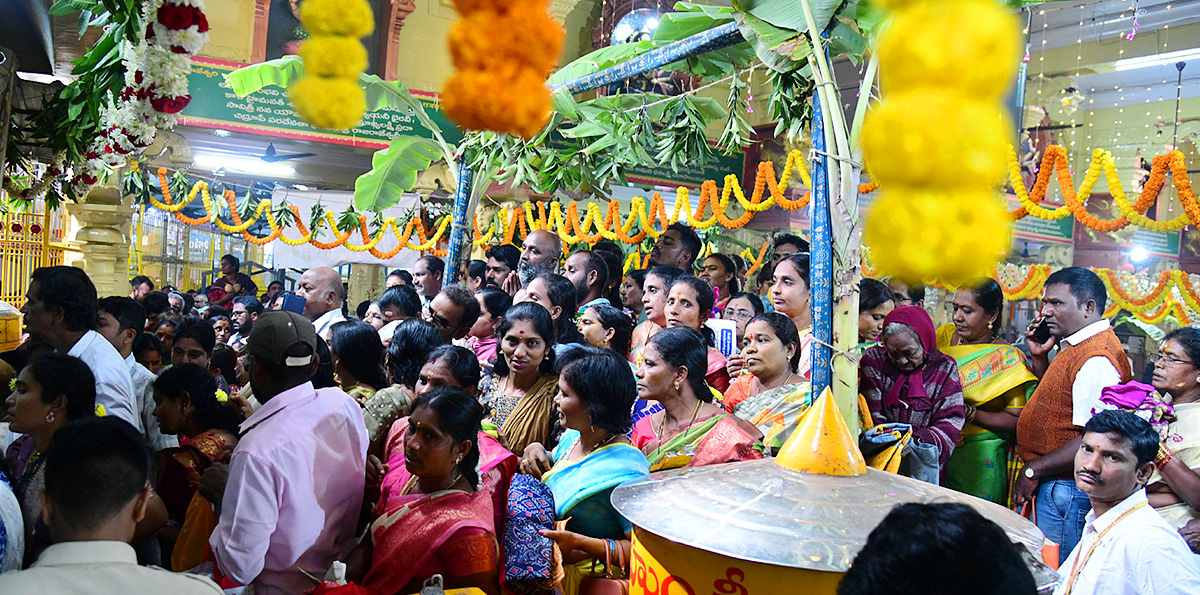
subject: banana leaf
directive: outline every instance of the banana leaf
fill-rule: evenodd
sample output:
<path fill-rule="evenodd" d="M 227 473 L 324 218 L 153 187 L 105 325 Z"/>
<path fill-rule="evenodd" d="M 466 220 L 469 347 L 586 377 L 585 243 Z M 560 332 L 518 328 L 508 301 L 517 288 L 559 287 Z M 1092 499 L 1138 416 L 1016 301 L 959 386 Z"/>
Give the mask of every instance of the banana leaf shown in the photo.
<path fill-rule="evenodd" d="M 411 190 L 415 184 L 419 173 L 441 156 L 439 145 L 431 140 L 420 137 L 405 135 L 393 139 L 388 148 L 377 151 L 372 158 L 372 170 L 358 178 L 355 183 L 354 198 L 354 207 L 359 211 L 381 211 L 396 204 L 403 192 Z"/>

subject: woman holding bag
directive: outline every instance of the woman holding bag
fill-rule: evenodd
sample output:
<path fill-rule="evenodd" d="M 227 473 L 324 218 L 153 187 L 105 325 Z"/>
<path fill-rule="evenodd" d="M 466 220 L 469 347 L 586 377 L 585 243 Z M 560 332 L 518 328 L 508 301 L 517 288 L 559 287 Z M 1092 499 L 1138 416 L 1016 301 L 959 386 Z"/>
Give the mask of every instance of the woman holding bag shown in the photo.
<path fill-rule="evenodd" d="M 606 587 L 622 587 L 602 584 L 607 580 L 626 581 L 630 557 L 632 524 L 614 509 L 611 503 L 611 491 L 623 483 L 649 475 L 646 457 L 624 436 L 630 427 L 630 412 L 637 393 L 632 373 L 627 363 L 611 350 L 588 347 L 575 349 L 565 354 L 558 366 L 560 391 L 555 401 L 561 423 L 567 430 L 551 454 L 540 444 L 534 443 L 527 448 L 521 464 L 521 471 L 541 478 L 553 493 L 556 511 L 562 530 L 542 531 L 561 549 L 565 575 L 561 590 L 566 595 L 586 595 L 599 593 Z"/>

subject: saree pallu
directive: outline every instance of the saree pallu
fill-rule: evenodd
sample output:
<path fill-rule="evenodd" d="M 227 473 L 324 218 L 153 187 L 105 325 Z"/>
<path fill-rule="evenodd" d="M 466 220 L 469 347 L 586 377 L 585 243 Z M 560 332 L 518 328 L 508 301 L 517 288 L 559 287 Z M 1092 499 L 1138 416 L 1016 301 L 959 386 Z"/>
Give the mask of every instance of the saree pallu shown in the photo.
<path fill-rule="evenodd" d="M 212 503 L 199 494 L 196 488 L 203 472 L 215 462 L 228 461 L 234 446 L 215 433 L 207 432 L 194 437 L 171 457 L 171 464 L 183 472 L 186 483 L 179 481 L 178 475 L 165 472 L 159 489 L 164 501 L 177 500 L 183 493 L 191 492 L 183 518 L 182 526 L 171 553 L 171 568 L 177 572 L 193 568 L 204 562 L 209 552 L 208 540 L 217 523 L 217 518 Z"/>
<path fill-rule="evenodd" d="M 745 393 L 734 394 L 734 388 L 747 392 L 753 375 L 746 374 L 736 381 L 728 394 L 733 398 L 727 398 L 727 409 L 739 418 L 747 421 L 757 427 L 762 436 L 763 445 L 769 453 L 777 452 L 796 428 L 799 418 L 812 404 L 811 384 L 807 382 L 794 383 L 767 390 L 754 395 L 741 396 Z"/>
<path fill-rule="evenodd" d="M 498 380 L 492 380 L 490 394 L 483 394 L 485 406 L 492 410 L 493 421 L 500 425 L 500 432 L 506 439 L 510 450 L 514 453 L 523 454 L 526 447 L 533 443 L 540 443 L 549 449 L 553 446 L 552 442 L 554 426 L 556 419 L 554 400 L 558 387 L 558 377 L 551 375 L 542 375 L 524 395 L 516 399 L 516 403 L 510 403 L 514 398 L 499 391 Z M 510 405 L 510 412 L 503 414 Z"/>
<path fill-rule="evenodd" d="M 578 431 L 568 430 L 553 454 L 556 462 L 553 468 L 541 477 L 554 495 L 555 512 L 561 526 L 566 524 L 565 520 L 570 516 L 570 525 L 565 528 L 591 537 L 623 539 L 632 528 L 631 524 L 613 509 L 608 496 L 614 488 L 628 481 L 644 477 L 649 474 L 648 462 L 640 450 L 627 444 L 612 444 L 602 447 L 575 461 L 566 462 L 566 455 L 579 439 Z M 561 590 L 566 595 L 578 594 L 579 583 L 584 577 L 605 575 L 604 562 L 588 559 L 575 564 L 564 564 Z"/>
<path fill-rule="evenodd" d="M 1027 369 L 1022 352 L 1009 345 L 990 344 L 986 345 L 965 345 L 940 347 L 944 354 L 954 358 L 958 367 L 965 402 L 982 410 L 998 412 L 1008 408 L 1023 407 L 1031 390 L 1036 383 L 1036 377 Z M 969 422 L 964 427 L 954 452 L 946 465 L 944 483 L 946 487 L 1003 505 L 1008 503 L 1010 477 L 1009 464 L 1012 439 Z M 945 336 L 944 330 L 939 332 L 939 340 Z"/>
<path fill-rule="evenodd" d="M 363 586 L 382 593 L 404 593 L 409 582 L 426 580 L 435 574 L 441 574 L 447 578 L 473 575 L 495 569 L 499 560 L 493 520 L 491 495 L 480 491 L 469 493 L 450 490 L 413 497 L 401 507 L 382 516 L 374 522 L 370 530 L 373 543 L 372 564 L 363 581 Z"/>
<path fill-rule="evenodd" d="M 676 430 L 666 437 L 656 436 L 649 419 L 643 420 L 634 433 L 634 443 L 640 446 L 648 461 L 652 472 L 661 471 L 683 467 L 693 467 L 763 458 L 762 434 L 754 425 L 733 415 L 725 413 L 717 413 L 707 418 L 698 420 L 687 426 Z"/>
<path fill-rule="evenodd" d="M 482 430 L 477 434 L 477 445 L 480 452 L 477 470 L 479 475 L 477 491 L 490 493 L 493 501 L 494 527 L 503 527 L 506 517 L 507 500 L 510 483 L 518 468 L 519 460 L 515 455 L 503 447 L 497 439 Z M 403 495 L 404 488 L 411 477 L 405 465 L 403 440 L 408 426 L 408 417 L 395 421 L 389 431 L 384 450 L 388 471 L 381 480 L 380 497 L 376 505 L 377 514 L 383 515 L 400 508 L 410 497 Z"/>
<path fill-rule="evenodd" d="M 1174 405 L 1175 420 L 1168 425 L 1168 432 L 1173 436 L 1166 443 L 1171 452 L 1188 467 L 1192 469 L 1200 468 L 1200 402 Z M 1192 508 L 1185 502 L 1159 508 L 1155 510 L 1173 527 L 1180 527 L 1192 520 L 1200 517 L 1200 512 Z M 1163 481 L 1161 474 L 1156 469 L 1147 483 L 1149 485 Z"/>

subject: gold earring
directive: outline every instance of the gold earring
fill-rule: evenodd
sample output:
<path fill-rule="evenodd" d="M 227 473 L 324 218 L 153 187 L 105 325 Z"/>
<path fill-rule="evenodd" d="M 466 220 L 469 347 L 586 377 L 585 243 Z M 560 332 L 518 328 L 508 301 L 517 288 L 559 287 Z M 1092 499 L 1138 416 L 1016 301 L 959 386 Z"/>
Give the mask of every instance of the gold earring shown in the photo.
<path fill-rule="evenodd" d="M 990 321 L 988 324 L 988 329 L 991 330 L 993 329 L 993 322 Z"/>
<path fill-rule="evenodd" d="M 464 456 L 460 455 L 456 458 L 455 465 L 457 465 L 462 461 L 463 457 Z"/>
<path fill-rule="evenodd" d="M 677 392 L 680 388 L 680 383 L 679 381 L 675 381 L 674 386 L 674 388 Z"/>

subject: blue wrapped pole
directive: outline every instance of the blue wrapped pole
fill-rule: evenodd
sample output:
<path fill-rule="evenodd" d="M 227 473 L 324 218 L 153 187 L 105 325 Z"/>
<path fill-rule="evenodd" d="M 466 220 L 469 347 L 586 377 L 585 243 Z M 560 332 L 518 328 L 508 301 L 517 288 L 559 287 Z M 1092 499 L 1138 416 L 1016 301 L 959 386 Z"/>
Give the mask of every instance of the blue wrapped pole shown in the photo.
<path fill-rule="evenodd" d="M 813 335 L 811 373 L 812 395 L 819 396 L 831 384 L 831 352 L 829 347 L 833 342 L 833 324 L 832 279 L 833 267 L 832 228 L 829 199 L 827 156 L 820 154 L 827 150 L 822 115 L 822 106 L 818 94 L 814 93 L 814 109 L 812 129 L 813 148 L 816 152 L 812 168 L 813 172 L 811 233 L 810 238 L 810 289 L 812 328 Z"/>
<path fill-rule="evenodd" d="M 604 70 L 569 81 L 556 84 L 549 87 L 552 92 L 566 87 L 571 94 L 577 94 L 630 78 L 677 61 L 741 43 L 745 40 L 739 30 L 736 22 L 731 22 L 696 34 L 661 48 L 650 51 L 635 58 Z"/>
<path fill-rule="evenodd" d="M 466 262 L 470 259 L 471 247 L 470 199 L 472 192 L 473 173 L 466 159 L 460 158 L 458 172 L 456 190 L 453 201 L 451 229 L 446 263 L 447 269 L 443 278 L 446 284 L 458 283 L 460 271 L 466 270 Z"/>

